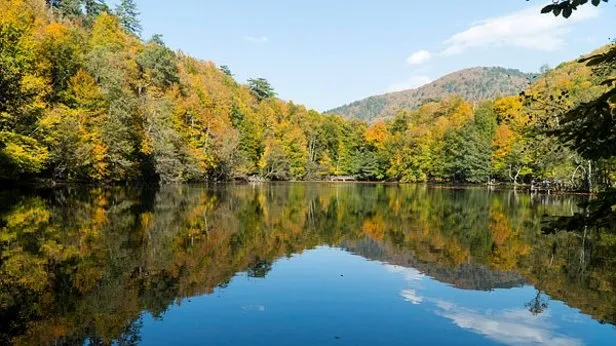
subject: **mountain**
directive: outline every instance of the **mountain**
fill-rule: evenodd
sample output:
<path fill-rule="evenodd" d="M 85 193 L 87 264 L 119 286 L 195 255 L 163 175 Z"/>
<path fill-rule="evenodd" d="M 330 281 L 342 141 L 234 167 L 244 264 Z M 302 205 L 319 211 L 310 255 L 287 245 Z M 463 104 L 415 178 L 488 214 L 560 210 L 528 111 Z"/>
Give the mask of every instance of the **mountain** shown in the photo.
<path fill-rule="evenodd" d="M 365 239 L 357 241 L 346 241 L 341 244 L 342 248 L 350 252 L 361 256 L 368 259 L 402 267 L 416 269 L 421 273 L 431 277 L 441 282 L 449 284 L 457 288 L 471 290 L 489 291 L 500 288 L 509 288 L 522 286 L 527 282 L 521 276 L 512 271 L 508 272 L 502 272 L 491 269 L 484 265 L 476 263 L 467 263 L 456 266 L 449 266 L 443 263 L 439 264 L 418 258 L 411 252 L 405 251 L 401 251 L 390 244 L 378 242 L 366 237 Z"/>
<path fill-rule="evenodd" d="M 456 94 L 469 102 L 473 102 L 502 96 L 506 96 L 519 93 L 528 87 L 530 83 L 538 75 L 530 73 L 524 73 L 518 70 L 499 67 L 476 67 L 458 71 L 447 75 L 435 81 L 418 88 L 374 96 L 339 107 L 326 112 L 332 114 L 339 114 L 345 117 L 363 119 L 369 121 L 380 118 L 386 118 L 395 115 L 397 110 L 405 108 L 415 108 L 428 101 L 442 98 L 451 94 Z"/>

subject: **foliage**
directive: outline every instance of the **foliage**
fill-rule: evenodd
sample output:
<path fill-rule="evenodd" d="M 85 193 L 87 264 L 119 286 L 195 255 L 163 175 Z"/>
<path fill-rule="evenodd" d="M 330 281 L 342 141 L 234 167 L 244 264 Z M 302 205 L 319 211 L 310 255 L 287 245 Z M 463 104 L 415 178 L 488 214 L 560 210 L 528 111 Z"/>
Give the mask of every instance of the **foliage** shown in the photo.
<path fill-rule="evenodd" d="M 563 116 L 559 128 L 553 130 L 554 134 L 558 135 L 564 143 L 568 143 L 586 159 L 595 160 L 616 157 L 616 149 L 613 144 L 616 140 L 616 44 L 613 44 L 606 49 L 582 59 L 579 61 L 593 68 L 593 75 L 601 79 L 603 93 L 597 97 L 581 103 L 575 107 L 567 110 Z"/>
<path fill-rule="evenodd" d="M 228 67 L 202 61 L 168 49 L 159 34 L 144 42 L 139 37 L 138 11 L 134 1 L 121 1 L 114 12 L 99 0 L 13 0 L 0 2 L 0 101 L 0 179 L 44 179 L 106 183 L 149 181 L 168 183 L 246 179 L 254 175 L 271 180 L 320 180 L 337 175 L 353 176 L 365 181 L 484 183 L 489 180 L 518 183 L 547 179 L 563 181 L 569 189 L 587 190 L 608 188 L 614 179 L 613 166 L 613 48 L 604 48 L 580 62 L 569 62 L 547 72 L 530 85 L 535 76 L 500 68 L 478 68 L 460 71 L 418 90 L 370 98 L 366 104 L 366 117 L 393 115 L 375 122 L 326 115 L 277 98 L 272 85 L 264 78 L 248 79 L 246 86 L 236 81 Z M 600 140 L 600 146 L 587 146 L 591 129 Z M 523 96 L 508 96 L 525 88 Z M 476 102 L 486 98 L 493 100 L 486 103 Z"/>
<path fill-rule="evenodd" d="M 233 77 L 233 74 L 230 69 L 227 65 L 221 65 L 219 68 L 219 70 L 225 74 L 230 77 Z"/>
<path fill-rule="evenodd" d="M 541 13 L 552 13 L 556 16 L 562 15 L 563 17 L 568 18 L 581 6 L 588 4 L 590 2 L 587 0 L 557 0 L 552 2 L 553 3 L 542 8 Z M 607 3 L 610 0 L 591 0 L 590 3 L 595 6 L 599 6 L 603 2 Z"/>
<path fill-rule="evenodd" d="M 138 19 L 139 13 L 135 0 L 122 0 L 117 6 L 115 10 L 115 14 L 119 17 L 121 25 L 126 32 L 133 35 L 137 36 L 141 33 L 142 29 L 141 25 Z"/>
<path fill-rule="evenodd" d="M 491 103 L 485 103 L 475 113 L 475 118 L 471 121 L 463 126 L 460 131 L 451 133 L 446 137 L 445 154 L 447 160 L 445 172 L 455 181 L 464 181 L 472 183 L 479 183 L 488 181 L 492 173 L 491 161 L 492 144 L 496 123 Z"/>
<path fill-rule="evenodd" d="M 260 101 L 277 96 L 273 88 L 267 80 L 263 78 L 257 78 L 255 79 L 249 79 L 248 82 L 249 87 L 254 96 Z"/>

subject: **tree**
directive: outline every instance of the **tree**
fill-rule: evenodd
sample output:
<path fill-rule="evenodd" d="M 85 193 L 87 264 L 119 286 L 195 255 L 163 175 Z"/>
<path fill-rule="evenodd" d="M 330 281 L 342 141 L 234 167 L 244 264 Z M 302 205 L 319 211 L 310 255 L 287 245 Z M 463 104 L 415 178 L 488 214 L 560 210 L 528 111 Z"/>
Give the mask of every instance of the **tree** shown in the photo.
<path fill-rule="evenodd" d="M 167 88 L 174 84 L 179 82 L 176 54 L 165 46 L 159 36 L 154 36 L 148 43 L 142 53 L 135 58 L 137 64 L 141 75 L 140 84 L 137 91 L 139 96 L 150 86 L 154 86 L 162 90 Z"/>
<path fill-rule="evenodd" d="M 291 178 L 290 169 L 290 161 L 279 142 L 273 138 L 269 138 L 266 142 L 264 152 L 258 164 L 264 178 L 274 180 L 288 180 Z"/>
<path fill-rule="evenodd" d="M 94 20 L 97 16 L 105 12 L 110 12 L 108 7 L 105 3 L 104 0 L 83 0 L 84 6 L 86 11 L 86 15 L 87 15 L 90 21 Z"/>
<path fill-rule="evenodd" d="M 83 0 L 46 0 L 47 4 L 55 11 L 61 15 L 71 18 L 77 18 L 83 16 L 82 6 L 83 4 Z"/>
<path fill-rule="evenodd" d="M 90 178 L 94 178 L 95 174 L 91 170 L 93 167 L 93 143 L 89 139 L 88 127 L 82 121 L 81 110 L 61 106 L 48 112 L 45 117 L 40 123 L 41 127 L 44 132 L 45 144 L 51 149 L 49 155 L 49 165 L 52 171 L 52 178 L 67 181 L 86 181 Z"/>
<path fill-rule="evenodd" d="M 376 181 L 385 179 L 384 164 L 379 158 L 377 153 L 366 149 L 358 150 L 353 153 L 353 162 L 354 166 L 350 173 L 362 180 Z"/>
<path fill-rule="evenodd" d="M 59 98 L 61 93 L 65 91 L 71 78 L 83 64 L 81 52 L 84 50 L 84 38 L 80 32 L 58 23 L 54 23 L 47 25 L 44 29 L 44 35 L 40 40 L 41 47 L 38 56 L 39 59 L 43 60 L 48 64 L 47 75 L 51 82 L 52 88 L 50 96 L 53 102 Z"/>
<path fill-rule="evenodd" d="M 249 87 L 254 96 L 260 101 L 270 98 L 275 97 L 276 95 L 275 91 L 267 80 L 263 78 L 258 78 L 254 79 L 249 79 L 248 82 Z"/>
<path fill-rule="evenodd" d="M 137 6 L 134 0 L 122 0 L 117 6 L 115 10 L 115 14 L 119 17 L 121 25 L 126 32 L 132 35 L 137 36 L 141 35 L 142 27 L 138 18 L 140 14 L 138 10 Z"/>
<path fill-rule="evenodd" d="M 106 3 L 105 5 L 105 0 L 84 0 L 82 1 L 86 10 L 87 15 L 95 17 L 104 12 L 110 12 L 108 7 Z"/>
<path fill-rule="evenodd" d="M 152 174 L 148 170 L 153 169 L 157 179 L 164 184 L 173 183 L 184 182 L 184 172 L 186 165 L 182 162 L 185 155 L 185 144 L 181 141 L 179 136 L 171 124 L 172 119 L 171 115 L 172 107 L 170 100 L 164 98 L 160 99 L 150 96 L 146 96 L 141 99 L 141 108 L 144 112 L 143 119 L 144 137 L 142 141 L 140 150 L 142 154 L 146 155 L 144 174 Z"/>
<path fill-rule="evenodd" d="M 581 6 L 586 5 L 589 3 L 589 0 L 554 0 L 553 3 L 542 8 L 541 13 L 552 13 L 556 16 L 562 15 L 563 17 L 568 18 Z M 599 6 L 603 2 L 607 3 L 610 0 L 591 0 L 590 3 L 595 6 Z"/>
<path fill-rule="evenodd" d="M 4 131 L 0 131 L 0 179 L 14 179 L 23 175 L 31 174 L 40 172 L 44 167 L 49 155 L 48 150 L 33 138 L 15 133 Z"/>
<path fill-rule="evenodd" d="M 229 77 L 233 77 L 234 76 L 230 69 L 227 65 L 221 65 L 219 68 L 219 70 Z"/>
<path fill-rule="evenodd" d="M 608 159 L 616 156 L 616 146 L 612 145 L 616 142 L 616 42 L 611 47 L 605 52 L 585 58 L 581 60 L 594 68 L 593 73 L 603 79 L 601 83 L 605 88 L 603 94 L 591 101 L 582 103 L 566 112 L 562 118 L 559 128 L 551 132 L 560 137 L 563 142 L 569 144 L 574 148 L 585 158 L 591 160 Z"/>
<path fill-rule="evenodd" d="M 496 116 L 491 103 L 486 103 L 481 105 L 475 113 L 475 119 L 467 124 L 458 131 L 453 130 L 445 137 L 445 147 L 443 155 L 446 157 L 445 171 L 455 182 L 458 181 L 474 183 L 487 182 L 492 172 L 491 162 L 492 146 L 492 139 L 494 136 L 496 125 Z"/>
<path fill-rule="evenodd" d="M 575 150 L 583 157 L 588 159 L 588 190 L 592 191 L 591 175 L 592 159 L 613 160 L 616 155 L 615 145 L 616 135 L 616 42 L 613 42 L 607 51 L 579 60 L 593 67 L 594 74 L 604 80 L 600 84 L 606 87 L 601 95 L 593 100 L 579 104 L 569 109 L 562 118 L 557 129 L 550 131 Z M 610 185 L 607 190 L 602 192 L 596 200 L 589 203 L 584 204 L 585 213 L 581 213 L 571 217 L 564 217 L 557 221 L 548 224 L 546 230 L 572 230 L 586 233 L 589 227 L 607 230 L 613 229 L 616 224 L 616 190 Z M 588 4 L 588 0 L 565 0 L 554 3 L 543 8 L 542 13 L 552 13 L 557 16 L 562 13 L 565 18 L 569 18 L 577 7 Z M 591 2 L 595 7 L 609 0 L 592 0 Z"/>
<path fill-rule="evenodd" d="M 37 139 L 37 123 L 42 116 L 47 106 L 46 102 L 53 89 L 49 76 L 50 72 L 49 65 L 42 54 L 37 54 L 41 46 L 41 41 L 46 41 L 48 36 L 42 33 L 45 21 L 33 23 L 32 19 L 38 14 L 30 4 L 22 1 L 2 1 L 0 7 L 0 72 L 0 179 L 18 179 L 23 175 L 39 173 L 45 166 L 48 159 L 48 149 Z"/>
<path fill-rule="evenodd" d="M 107 108 L 96 131 L 100 136 L 104 150 L 102 150 L 106 169 L 104 180 L 122 181 L 136 178 L 138 165 L 135 155 L 138 150 L 137 146 L 138 140 L 134 128 L 139 102 L 135 96 L 131 87 L 133 80 L 128 76 L 139 76 L 134 59 L 131 55 L 135 41 L 122 30 L 118 18 L 107 13 L 102 13 L 93 21 L 89 44 L 91 48 L 86 57 L 86 70 L 96 81 L 106 102 Z"/>

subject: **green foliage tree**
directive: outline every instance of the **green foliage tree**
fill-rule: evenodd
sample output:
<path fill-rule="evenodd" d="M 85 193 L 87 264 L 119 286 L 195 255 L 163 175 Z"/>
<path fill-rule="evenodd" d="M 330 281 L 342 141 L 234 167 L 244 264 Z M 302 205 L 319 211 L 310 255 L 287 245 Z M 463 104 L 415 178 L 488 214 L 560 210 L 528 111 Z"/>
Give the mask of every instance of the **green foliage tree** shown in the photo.
<path fill-rule="evenodd" d="M 275 97 L 276 94 L 273 88 L 267 80 L 263 78 L 258 78 L 254 79 L 249 79 L 248 82 L 249 87 L 254 96 L 260 101 L 270 98 Z"/>
<path fill-rule="evenodd" d="M 473 183 L 480 183 L 489 181 L 492 171 L 491 166 L 492 144 L 492 140 L 494 136 L 496 127 L 496 117 L 491 103 L 484 103 L 475 112 L 475 116 L 474 120 L 466 124 L 458 131 L 452 131 L 446 136 L 445 141 L 444 157 L 446 158 L 445 171 L 448 176 L 454 181 L 463 181 Z"/>
<path fill-rule="evenodd" d="M 219 70 L 229 77 L 233 77 L 233 74 L 230 69 L 227 65 L 221 65 L 219 68 Z"/>
<path fill-rule="evenodd" d="M 105 12 L 110 13 L 109 8 L 106 4 L 104 0 L 83 0 L 83 5 L 85 9 L 86 14 L 89 19 L 93 19 L 95 18 L 99 15 Z"/>
<path fill-rule="evenodd" d="M 47 4 L 54 10 L 57 11 L 60 15 L 65 16 L 71 18 L 78 18 L 83 16 L 82 5 L 83 7 L 83 0 L 46 0 Z"/>
<path fill-rule="evenodd" d="M 121 0 L 121 2 L 117 5 L 115 9 L 115 13 L 120 20 L 121 25 L 126 32 L 132 35 L 139 36 L 141 33 L 142 27 L 138 18 L 140 14 L 138 10 L 137 6 L 134 0 Z"/>
<path fill-rule="evenodd" d="M 146 157 L 142 164 L 142 173 L 148 175 L 155 174 L 155 178 L 165 184 L 170 183 L 176 183 L 190 180 L 185 171 L 188 166 L 183 160 L 186 156 L 186 150 L 185 145 L 171 124 L 172 118 L 172 105 L 169 99 L 156 99 L 152 96 L 146 96 L 141 99 L 141 109 L 144 111 L 143 118 L 144 137 L 141 146 L 141 151 Z"/>
<path fill-rule="evenodd" d="M 159 36 L 155 36 L 145 47 L 142 53 L 135 58 L 135 60 L 139 68 L 141 84 L 138 87 L 138 95 L 140 95 L 150 86 L 154 86 L 162 90 L 164 90 L 174 84 L 179 82 L 177 63 L 175 53 L 165 46 Z"/>

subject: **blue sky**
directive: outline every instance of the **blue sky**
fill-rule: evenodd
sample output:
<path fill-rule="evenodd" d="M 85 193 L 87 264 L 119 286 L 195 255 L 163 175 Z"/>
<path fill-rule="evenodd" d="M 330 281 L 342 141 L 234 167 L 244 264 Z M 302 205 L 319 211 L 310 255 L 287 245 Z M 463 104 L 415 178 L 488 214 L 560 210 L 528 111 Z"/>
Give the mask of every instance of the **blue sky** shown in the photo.
<path fill-rule="evenodd" d="M 476 66 L 501 66 L 520 69 L 527 72 L 537 71 L 544 63 L 553 66 L 592 50 L 608 42 L 616 19 L 616 9 L 611 2 L 597 9 L 590 6 L 579 11 L 569 20 L 538 14 L 538 8 L 552 0 L 476 0 L 470 1 L 448 0 L 403 1 L 329 0 L 293 1 L 285 0 L 207 0 L 138 0 L 145 38 L 154 33 L 162 34 L 167 45 L 202 59 L 228 65 L 241 83 L 252 77 L 263 77 L 269 80 L 281 97 L 322 111 L 372 95 L 417 86 L 459 69 Z"/>

